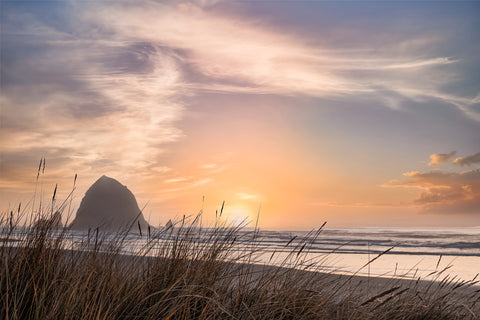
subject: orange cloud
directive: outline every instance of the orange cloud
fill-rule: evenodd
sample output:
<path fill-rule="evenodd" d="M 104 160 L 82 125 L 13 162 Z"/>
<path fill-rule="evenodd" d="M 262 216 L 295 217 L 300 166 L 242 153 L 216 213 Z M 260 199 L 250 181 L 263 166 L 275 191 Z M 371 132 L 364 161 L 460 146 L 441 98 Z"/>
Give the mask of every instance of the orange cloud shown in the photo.
<path fill-rule="evenodd" d="M 478 152 L 478 153 L 470 155 L 469 156 L 456 158 L 454 161 L 455 164 L 462 165 L 468 165 L 478 163 L 480 163 L 480 152 Z"/>
<path fill-rule="evenodd" d="M 400 187 L 417 188 L 422 190 L 417 198 L 412 203 L 420 206 L 426 211 L 444 213 L 480 213 L 480 169 L 456 173 L 449 173 L 438 170 L 424 173 L 416 171 L 403 174 L 408 178 L 397 180 L 393 180 L 384 185 L 388 187 Z"/>
<path fill-rule="evenodd" d="M 430 157 L 431 161 L 427 164 L 430 166 L 433 166 L 441 164 L 446 162 L 453 158 L 453 157 L 456 153 L 456 151 L 452 151 L 452 152 L 445 154 L 434 154 L 430 155 Z"/>

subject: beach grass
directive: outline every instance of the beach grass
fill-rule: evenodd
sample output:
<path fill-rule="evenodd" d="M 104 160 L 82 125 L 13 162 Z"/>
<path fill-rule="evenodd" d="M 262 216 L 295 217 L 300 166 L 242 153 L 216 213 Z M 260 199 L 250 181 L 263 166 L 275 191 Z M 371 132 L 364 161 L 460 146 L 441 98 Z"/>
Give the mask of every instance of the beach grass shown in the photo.
<path fill-rule="evenodd" d="M 89 230 L 81 240 L 73 242 L 68 227 L 58 227 L 54 219 L 48 219 L 54 210 L 46 209 L 47 213 L 39 214 L 26 226 L 20 226 L 20 217 L 25 210 L 18 209 L 4 214 L 1 222 L 0 275 L 0 313 L 3 319 L 479 319 L 480 289 L 475 281 L 460 281 L 450 277 L 443 271 L 438 272 L 438 281 L 379 279 L 311 271 L 322 270 L 322 266 L 304 259 L 312 239 L 321 236 L 321 228 L 310 232 L 305 238 L 285 243 L 286 248 L 291 248 L 283 262 L 275 266 L 258 264 L 256 238 L 260 236 L 257 229 L 249 230 L 242 226 L 233 226 L 221 221 L 207 228 L 198 224 L 198 216 L 182 218 L 171 226 L 152 230 L 136 230 L 134 223 L 122 232 L 106 233 L 98 229 Z M 125 248 L 132 231 L 136 231 L 136 236 L 142 245 L 127 252 Z"/>

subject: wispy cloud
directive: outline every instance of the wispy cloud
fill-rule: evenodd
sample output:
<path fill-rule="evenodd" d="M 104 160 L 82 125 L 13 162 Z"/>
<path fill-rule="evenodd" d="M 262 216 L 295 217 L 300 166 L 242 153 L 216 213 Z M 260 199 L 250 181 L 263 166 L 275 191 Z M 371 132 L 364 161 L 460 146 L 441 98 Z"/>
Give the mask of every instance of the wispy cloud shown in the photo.
<path fill-rule="evenodd" d="M 198 120 L 180 122 L 197 111 L 188 103 L 202 96 L 202 106 L 211 105 L 209 111 L 224 107 L 225 101 L 204 92 L 222 93 L 242 105 L 241 98 L 261 95 L 281 101 L 295 98 L 300 109 L 304 98 L 321 106 L 323 101 L 335 101 L 334 106 L 349 105 L 370 109 L 371 103 L 392 109 L 381 110 L 392 115 L 402 111 L 413 114 L 420 103 L 445 105 L 461 111 L 460 116 L 480 122 L 480 94 L 469 89 L 466 95 L 460 88 L 465 56 L 455 56 L 455 50 L 433 50 L 448 40 L 446 34 L 439 32 L 402 35 L 392 32 L 367 29 L 359 22 L 357 31 L 332 22 L 327 30 L 300 23 L 293 29 L 273 19 L 263 19 L 262 13 L 240 10 L 226 10 L 214 0 L 163 2 L 146 0 L 138 2 L 118 1 L 43 2 L 39 5 L 2 6 L 2 75 L 0 144 L 2 173 L 0 177 L 0 190 L 25 190 L 31 180 L 30 171 L 42 156 L 46 156 L 53 175 L 60 183 L 78 172 L 84 184 L 94 180 L 104 172 L 128 183 L 147 181 L 140 189 L 147 198 L 169 196 L 174 192 L 195 191 L 197 187 L 210 187 L 214 181 L 221 185 L 220 176 L 229 181 L 230 193 L 242 200 L 257 200 L 265 190 L 237 189 L 246 174 L 236 171 L 234 160 L 205 159 L 211 155 L 182 154 L 177 157 L 199 157 L 198 161 L 172 161 L 172 145 L 184 140 L 186 123 L 200 125 Z M 427 207 L 465 203 L 478 197 L 477 184 L 464 181 L 468 174 L 461 173 L 434 178 L 435 171 L 431 174 L 416 172 L 388 186 L 416 188 L 424 192 L 414 203 Z M 432 154 L 431 165 L 450 161 L 455 154 Z M 455 163 L 465 165 L 479 162 L 478 154 L 456 159 Z M 218 132 L 209 132 L 202 139 L 217 138 Z M 240 8 L 251 5 L 247 2 L 231 2 Z M 307 125 L 294 139 L 301 137 L 309 130 Z M 325 130 L 324 140 L 336 139 Z M 315 175 L 307 176 L 298 179 L 307 182 Z M 266 168 L 277 160 L 268 158 Z M 285 131 L 298 129 L 297 124 Z M 313 150 L 307 156 L 316 157 Z M 338 121 L 331 126 L 343 125 Z M 359 207 L 370 204 L 356 203 Z"/>
<path fill-rule="evenodd" d="M 476 100 L 443 92 L 442 87 L 456 79 L 444 71 L 444 67 L 460 62 L 458 58 L 424 55 L 432 43 L 432 38 L 426 39 L 423 35 L 398 42 L 393 39 L 384 43 L 380 52 L 371 48 L 367 42 L 363 47 L 349 50 L 311 44 L 308 39 L 290 34 L 278 26 L 261 22 L 253 18 L 212 10 L 207 10 L 192 3 L 169 5 L 152 2 L 145 2 L 140 5 L 97 6 L 92 18 L 96 21 L 102 21 L 120 35 L 160 44 L 178 51 L 183 63 L 189 66 L 190 73 L 185 74 L 182 86 L 191 90 L 201 90 L 246 93 L 263 93 L 287 95 L 307 95 L 317 97 L 336 97 L 348 95 L 371 95 L 383 100 L 386 106 L 398 109 L 404 99 L 421 102 L 433 99 L 446 102 L 456 107 L 471 118 L 480 121 L 480 116 L 472 107 Z M 405 47 L 409 47 L 411 54 L 405 55 Z M 437 37 L 436 42 L 443 40 Z"/>
<path fill-rule="evenodd" d="M 207 163 L 209 164 L 204 164 L 199 167 L 202 169 L 213 169 L 217 168 L 218 165 L 214 163 Z"/>
<path fill-rule="evenodd" d="M 251 201 L 255 200 L 256 201 L 260 201 L 262 198 L 262 196 L 258 194 L 252 193 L 242 192 L 238 192 L 236 195 L 237 198 L 241 200 L 246 200 Z"/>
<path fill-rule="evenodd" d="M 190 190 L 199 187 L 203 186 L 214 181 L 214 179 L 210 178 L 205 178 L 197 179 L 199 178 L 190 177 L 186 178 L 182 177 L 180 178 L 168 179 L 165 183 L 170 183 L 175 185 L 174 187 L 165 189 L 158 190 L 158 192 L 163 194 L 166 193 L 177 193 L 183 191 Z"/>
<path fill-rule="evenodd" d="M 174 52 L 158 45 L 133 40 L 125 35 L 117 34 L 112 39 L 110 31 L 93 24 L 85 24 L 80 15 L 73 17 L 66 29 L 79 28 L 70 33 L 59 27 L 49 26 L 36 15 L 13 15 L 7 26 L 23 25 L 20 29 L 7 28 L 1 31 L 12 39 L 13 45 L 22 57 L 7 52 L 2 57 L 6 63 L 2 66 L 3 88 L 0 100 L 2 107 L 2 124 L 0 137 L 2 153 L 21 155 L 27 153 L 38 159 L 42 156 L 53 158 L 53 150 L 62 150 L 54 155 L 63 159 L 65 166 L 82 173 L 82 178 L 88 180 L 107 172 L 117 177 L 139 177 L 153 173 L 162 174 L 169 170 L 157 159 L 165 150 L 164 145 L 178 140 L 182 135 L 175 122 L 181 119 L 184 107 L 178 96 L 177 86 L 180 80 L 179 62 Z M 23 41 L 33 35 L 34 41 Z M 33 163 L 27 163 L 23 169 L 27 169 Z"/>
<path fill-rule="evenodd" d="M 432 39 L 407 39 L 408 44 L 388 42 L 379 54 L 366 47 L 348 49 L 314 45 L 306 38 L 286 32 L 279 26 L 263 22 L 255 18 L 209 9 L 210 2 L 168 4 L 151 1 L 144 1 L 135 5 L 125 2 L 102 4 L 95 1 L 76 5 L 76 14 L 72 15 L 68 32 L 33 15 L 23 16 L 21 27 L 15 28 L 17 20 L 8 21 L 6 31 L 10 36 L 33 35 L 42 41 L 34 44 L 18 42 L 24 52 L 40 52 L 24 60 L 9 55 L 4 76 L 8 84 L 0 97 L 4 113 L 2 132 L 2 149 L 6 152 L 25 152 L 37 147 L 47 150 L 68 144 L 73 149 L 65 155 L 78 167 L 86 169 L 101 165 L 98 169 L 137 173 L 149 168 L 159 168 L 158 155 L 165 151 L 164 144 L 178 141 L 183 135 L 176 122 L 182 118 L 185 108 L 181 96 L 194 94 L 197 90 L 323 97 L 339 97 L 349 95 L 370 95 L 384 101 L 386 106 L 399 110 L 403 99 L 423 100 L 438 99 L 455 105 L 471 118 L 480 120 L 480 116 L 470 107 L 476 100 L 444 93 L 439 89 L 451 80 L 442 71 L 442 67 L 458 63 L 458 58 L 419 56 L 415 51 L 409 56 L 395 54 L 407 45 L 420 52 L 427 42 L 430 46 Z"/>
<path fill-rule="evenodd" d="M 183 182 L 188 180 L 192 178 L 190 177 L 176 177 L 178 178 L 173 178 L 164 180 L 164 183 L 174 183 Z"/>

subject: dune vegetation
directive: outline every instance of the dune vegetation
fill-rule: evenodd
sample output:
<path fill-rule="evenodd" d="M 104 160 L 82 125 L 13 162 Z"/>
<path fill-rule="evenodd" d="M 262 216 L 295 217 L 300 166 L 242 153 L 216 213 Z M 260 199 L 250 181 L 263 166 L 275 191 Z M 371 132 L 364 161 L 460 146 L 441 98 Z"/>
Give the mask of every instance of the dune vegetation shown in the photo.
<path fill-rule="evenodd" d="M 254 263 L 259 249 L 255 244 L 258 230 L 218 222 L 207 228 L 199 225 L 199 215 L 181 219 L 172 225 L 153 230 L 139 230 L 134 222 L 127 230 L 113 234 L 97 229 L 86 231 L 82 238 L 75 240 L 69 227 L 58 226 L 58 213 L 47 207 L 25 226 L 20 220 L 27 210 L 19 208 L 4 214 L 1 222 L 0 275 L 0 313 L 3 319 L 478 319 L 480 291 L 476 281 L 457 281 L 439 271 L 437 282 L 385 279 L 367 287 L 360 277 L 310 271 L 321 270 L 321 266 L 304 260 L 312 239 L 321 236 L 321 228 L 311 232 L 304 238 L 284 245 L 292 248 L 281 265 L 271 266 Z M 125 252 L 125 247 L 132 236 L 142 245 Z"/>

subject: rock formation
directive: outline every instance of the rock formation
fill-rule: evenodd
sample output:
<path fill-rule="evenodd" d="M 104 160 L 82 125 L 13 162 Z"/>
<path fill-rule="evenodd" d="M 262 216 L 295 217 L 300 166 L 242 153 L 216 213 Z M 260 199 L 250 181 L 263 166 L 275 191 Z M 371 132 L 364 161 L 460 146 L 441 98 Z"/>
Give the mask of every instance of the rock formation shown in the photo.
<path fill-rule="evenodd" d="M 112 178 L 103 175 L 86 192 L 77 211 L 76 216 L 71 225 L 72 229 L 77 229 L 100 228 L 100 230 L 125 230 L 127 226 L 132 226 L 131 230 L 138 233 L 138 223 L 143 230 L 148 229 L 148 224 L 145 220 L 138 205 L 134 195 L 128 188 Z"/>
<path fill-rule="evenodd" d="M 58 211 L 57 211 L 48 218 L 40 218 L 40 219 L 36 221 L 35 225 L 37 228 L 44 229 L 58 229 L 63 227 L 63 225 L 61 219 L 62 217 L 60 212 Z"/>

